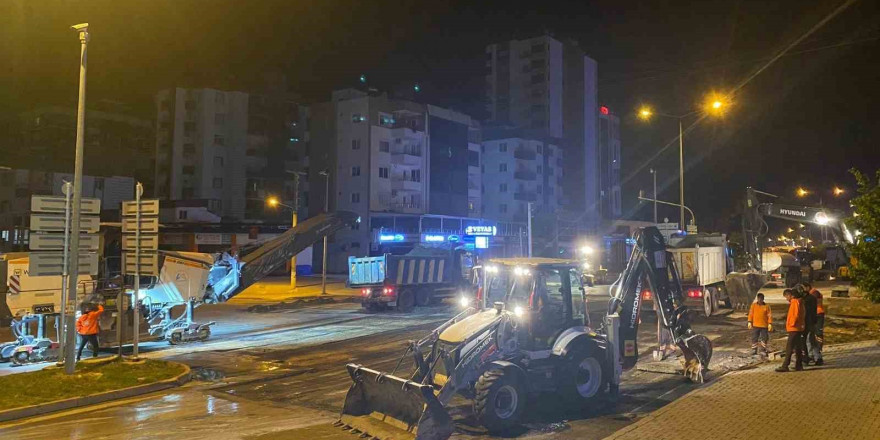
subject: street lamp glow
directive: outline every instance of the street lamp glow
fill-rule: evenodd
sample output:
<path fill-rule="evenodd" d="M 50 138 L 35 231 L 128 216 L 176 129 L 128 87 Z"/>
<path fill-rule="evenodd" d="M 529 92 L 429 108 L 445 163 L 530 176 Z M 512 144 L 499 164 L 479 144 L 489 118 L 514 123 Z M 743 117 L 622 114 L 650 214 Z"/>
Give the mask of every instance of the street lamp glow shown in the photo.
<path fill-rule="evenodd" d="M 788 227 L 787 232 L 790 233 L 794 232 L 794 229 L 790 228 L 789 229 Z"/>
<path fill-rule="evenodd" d="M 810 194 L 810 191 L 802 187 L 798 187 L 796 191 L 796 195 L 799 197 L 804 197 Z"/>
<path fill-rule="evenodd" d="M 644 106 L 639 109 L 638 114 L 639 118 L 643 120 L 647 120 L 650 119 L 653 114 L 653 112 L 648 106 Z"/>
<path fill-rule="evenodd" d="M 715 109 L 720 109 L 722 106 L 723 105 L 721 101 L 720 101 L 717 100 L 712 103 L 712 107 Z"/>
<path fill-rule="evenodd" d="M 270 197 L 266 199 L 266 203 L 273 208 L 278 206 L 280 203 L 277 197 Z"/>
<path fill-rule="evenodd" d="M 839 196 L 845 193 L 845 190 L 839 187 L 834 186 L 833 191 L 834 196 Z"/>
<path fill-rule="evenodd" d="M 586 246 L 581 247 L 580 250 L 581 253 L 588 255 L 592 254 L 594 251 L 594 249 L 592 247 L 588 246 L 584 245 Z"/>

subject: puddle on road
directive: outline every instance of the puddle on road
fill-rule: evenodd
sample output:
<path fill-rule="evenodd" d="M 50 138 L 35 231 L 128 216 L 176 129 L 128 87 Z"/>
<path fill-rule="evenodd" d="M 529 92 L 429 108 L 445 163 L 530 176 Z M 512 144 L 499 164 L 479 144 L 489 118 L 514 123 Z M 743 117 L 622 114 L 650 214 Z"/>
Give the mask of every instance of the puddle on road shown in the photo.
<path fill-rule="evenodd" d="M 193 380 L 211 382 L 216 382 L 224 379 L 227 376 L 223 372 L 218 370 L 206 367 L 191 367 L 191 375 Z"/>

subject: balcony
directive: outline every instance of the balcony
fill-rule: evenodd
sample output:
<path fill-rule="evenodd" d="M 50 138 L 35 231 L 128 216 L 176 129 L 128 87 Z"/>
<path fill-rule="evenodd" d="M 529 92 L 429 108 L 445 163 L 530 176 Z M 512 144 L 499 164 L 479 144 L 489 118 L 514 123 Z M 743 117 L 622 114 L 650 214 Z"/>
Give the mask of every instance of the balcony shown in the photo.
<path fill-rule="evenodd" d="M 420 181 L 415 181 L 408 179 L 392 179 L 391 185 L 392 189 L 401 192 L 422 192 L 422 185 Z"/>
<path fill-rule="evenodd" d="M 516 159 L 529 160 L 536 160 L 536 154 L 534 150 L 525 149 L 517 148 L 514 152 L 514 156 Z"/>
<path fill-rule="evenodd" d="M 537 196 L 536 193 L 532 192 L 517 192 L 515 193 L 514 194 L 514 199 L 520 201 L 533 202 L 537 200 Z"/>
<path fill-rule="evenodd" d="M 520 180 L 531 181 L 535 181 L 537 176 L 534 171 L 526 170 L 518 170 L 514 172 L 514 178 Z"/>
<path fill-rule="evenodd" d="M 423 211 L 421 201 L 414 201 L 416 202 L 404 203 L 393 203 L 393 202 L 388 205 L 389 209 L 394 212 L 405 213 L 420 213 Z"/>
<path fill-rule="evenodd" d="M 406 166 L 421 166 L 422 162 L 421 153 L 414 150 L 403 149 L 401 150 L 392 150 L 391 160 L 392 164 Z"/>

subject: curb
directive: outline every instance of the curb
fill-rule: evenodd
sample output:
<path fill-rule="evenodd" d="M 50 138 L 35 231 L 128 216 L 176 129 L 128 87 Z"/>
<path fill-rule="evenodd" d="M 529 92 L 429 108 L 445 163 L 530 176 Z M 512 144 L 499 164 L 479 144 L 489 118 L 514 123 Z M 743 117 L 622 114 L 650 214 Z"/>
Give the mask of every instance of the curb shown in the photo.
<path fill-rule="evenodd" d="M 7 410 L 0 412 L 0 423 L 44 414 L 59 411 L 101 403 L 150 393 L 180 386 L 190 381 L 191 373 L 189 366 L 185 364 L 179 364 L 184 366 L 185 371 L 176 377 L 153 383 L 125 388 L 82 397 L 78 397 Z"/>

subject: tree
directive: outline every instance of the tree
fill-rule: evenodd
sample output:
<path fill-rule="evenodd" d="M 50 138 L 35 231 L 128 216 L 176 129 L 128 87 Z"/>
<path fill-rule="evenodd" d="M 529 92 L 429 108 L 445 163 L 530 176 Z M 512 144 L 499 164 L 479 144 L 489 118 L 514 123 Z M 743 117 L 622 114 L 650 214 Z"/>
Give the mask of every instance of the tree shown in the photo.
<path fill-rule="evenodd" d="M 852 268 L 852 272 L 855 283 L 865 292 L 866 297 L 875 302 L 880 302 L 880 240 L 880 197 L 880 169 L 876 172 L 873 180 L 855 168 L 850 170 L 855 177 L 858 187 L 858 196 L 851 201 L 854 211 L 854 216 L 846 222 L 849 228 L 854 231 L 857 236 L 856 244 L 850 246 L 851 254 L 855 259 L 855 263 Z"/>

